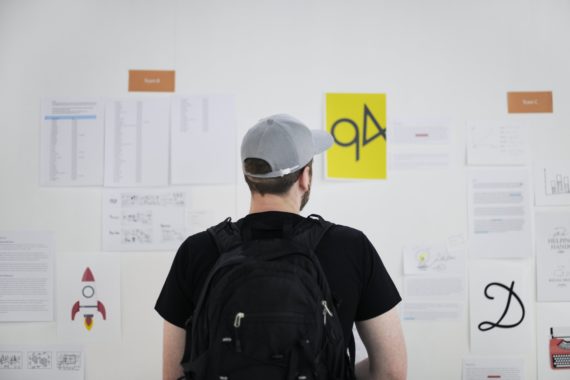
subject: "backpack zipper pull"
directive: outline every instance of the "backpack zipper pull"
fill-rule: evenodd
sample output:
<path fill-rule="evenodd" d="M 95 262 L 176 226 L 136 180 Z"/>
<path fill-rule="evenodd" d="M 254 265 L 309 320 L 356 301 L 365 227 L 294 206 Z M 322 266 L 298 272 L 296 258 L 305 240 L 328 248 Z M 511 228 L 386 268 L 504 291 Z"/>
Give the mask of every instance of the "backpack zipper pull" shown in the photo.
<path fill-rule="evenodd" d="M 241 342 L 239 338 L 239 336 L 238 331 L 241 325 L 241 322 L 245 315 L 243 312 L 238 312 L 235 317 L 233 327 L 234 325 L 235 341 L 235 346 L 236 352 L 240 352 L 242 351 Z"/>
<path fill-rule="evenodd" d="M 333 315 L 329 308 L 328 307 L 327 302 L 326 300 L 322 300 L 321 303 L 323 307 L 323 321 L 325 326 L 326 324 L 327 314 L 331 317 L 333 317 Z"/>

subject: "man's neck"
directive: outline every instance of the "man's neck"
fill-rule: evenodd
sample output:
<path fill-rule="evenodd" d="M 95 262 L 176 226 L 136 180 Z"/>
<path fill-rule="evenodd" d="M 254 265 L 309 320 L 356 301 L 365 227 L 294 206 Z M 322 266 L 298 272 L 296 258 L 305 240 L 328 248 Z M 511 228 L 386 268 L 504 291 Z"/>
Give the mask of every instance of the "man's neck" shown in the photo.
<path fill-rule="evenodd" d="M 286 212 L 298 214 L 299 212 L 299 205 L 290 197 L 271 194 L 266 194 L 262 196 L 259 194 L 253 194 L 251 198 L 250 210 L 250 214 L 263 212 L 274 211 Z"/>

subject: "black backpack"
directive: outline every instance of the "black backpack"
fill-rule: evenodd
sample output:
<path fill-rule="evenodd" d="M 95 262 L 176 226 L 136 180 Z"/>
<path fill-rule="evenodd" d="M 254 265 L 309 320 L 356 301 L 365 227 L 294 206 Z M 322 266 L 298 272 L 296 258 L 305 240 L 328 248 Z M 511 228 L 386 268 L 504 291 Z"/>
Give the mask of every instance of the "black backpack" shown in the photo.
<path fill-rule="evenodd" d="M 325 275 L 313 250 L 332 224 L 313 214 L 294 226 L 288 224 L 276 231 L 262 225 L 246 227 L 241 231 L 229 218 L 208 230 L 215 242 L 221 254 L 207 277 L 194 312 L 187 325 L 186 349 L 182 363 L 186 379 L 203 380 L 335 380 L 354 379 L 354 371 L 344 342 L 342 329 Z M 264 238 L 254 237 L 254 233 L 273 237 Z"/>

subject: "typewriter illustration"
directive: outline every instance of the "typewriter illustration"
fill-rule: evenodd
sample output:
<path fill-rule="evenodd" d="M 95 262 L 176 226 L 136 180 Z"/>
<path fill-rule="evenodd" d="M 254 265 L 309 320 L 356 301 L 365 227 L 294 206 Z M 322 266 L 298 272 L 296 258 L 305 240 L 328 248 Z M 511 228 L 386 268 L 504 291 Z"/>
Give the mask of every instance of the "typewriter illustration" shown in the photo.
<path fill-rule="evenodd" d="M 551 336 L 550 343 L 550 347 L 551 365 L 552 369 L 570 369 L 570 327 L 562 327 L 552 328 L 551 326 L 550 331 Z"/>

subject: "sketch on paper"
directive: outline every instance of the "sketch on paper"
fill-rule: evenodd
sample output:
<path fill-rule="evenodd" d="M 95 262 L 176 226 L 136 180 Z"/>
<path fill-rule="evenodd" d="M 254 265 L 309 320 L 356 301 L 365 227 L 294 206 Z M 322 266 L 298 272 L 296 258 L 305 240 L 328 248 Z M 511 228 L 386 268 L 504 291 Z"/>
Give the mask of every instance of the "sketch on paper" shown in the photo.
<path fill-rule="evenodd" d="M 2 351 L 0 354 L 0 369 L 22 369 L 23 361 L 23 353 L 16 351 Z"/>
<path fill-rule="evenodd" d="M 27 369 L 52 369 L 52 351 L 29 351 L 27 354 Z"/>
<path fill-rule="evenodd" d="M 56 361 L 58 370 L 71 371 L 79 371 L 81 368 L 81 352 L 68 352 L 62 351 L 57 353 Z"/>

